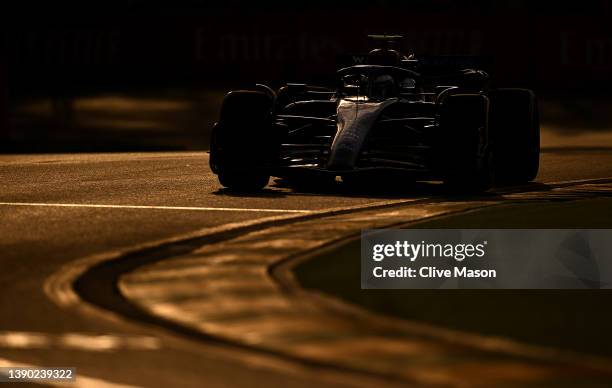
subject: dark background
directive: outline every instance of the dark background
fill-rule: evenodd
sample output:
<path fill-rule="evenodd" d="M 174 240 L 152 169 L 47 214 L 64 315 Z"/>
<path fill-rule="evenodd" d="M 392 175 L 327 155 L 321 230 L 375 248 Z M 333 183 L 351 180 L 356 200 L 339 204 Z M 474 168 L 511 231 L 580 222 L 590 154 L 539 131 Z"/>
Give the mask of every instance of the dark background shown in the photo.
<path fill-rule="evenodd" d="M 545 100 L 554 102 L 552 111 L 574 110 L 573 120 L 594 121 L 595 127 L 607 125 L 607 95 L 612 83 L 612 0 L 556 1 L 492 0 L 284 1 L 124 1 L 59 2 L 23 1 L 2 5 L 2 39 L 0 67 L 0 106 L 2 150 L 8 152 L 156 149 L 201 149 L 207 147 L 207 133 L 224 91 L 262 81 L 276 87 L 287 81 L 328 83 L 332 79 L 340 55 L 368 51 L 367 33 L 394 33 L 406 36 L 400 48 L 418 55 L 468 55 L 488 58 L 495 85 L 533 88 Z"/>

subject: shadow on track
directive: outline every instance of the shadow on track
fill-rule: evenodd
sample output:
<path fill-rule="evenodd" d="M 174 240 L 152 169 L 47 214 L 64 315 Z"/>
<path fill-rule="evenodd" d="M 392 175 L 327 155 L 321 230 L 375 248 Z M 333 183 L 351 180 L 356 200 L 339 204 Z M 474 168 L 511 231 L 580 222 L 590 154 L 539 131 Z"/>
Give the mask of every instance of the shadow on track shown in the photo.
<path fill-rule="evenodd" d="M 246 192 L 223 188 L 212 193 L 216 195 L 251 198 L 282 198 L 294 195 L 333 196 L 356 198 L 391 199 L 404 199 L 428 197 L 435 199 L 451 199 L 464 200 L 468 199 L 481 200 L 499 200 L 502 194 L 515 193 L 525 191 L 547 191 L 552 188 L 548 185 L 537 182 L 532 182 L 518 186 L 507 185 L 503 186 L 496 186 L 493 190 L 483 193 L 458 194 L 450 191 L 445 185 L 439 182 L 427 181 L 411 181 L 375 180 L 349 183 L 340 181 L 326 182 L 298 181 L 279 178 L 271 181 L 267 188 L 258 192 Z"/>

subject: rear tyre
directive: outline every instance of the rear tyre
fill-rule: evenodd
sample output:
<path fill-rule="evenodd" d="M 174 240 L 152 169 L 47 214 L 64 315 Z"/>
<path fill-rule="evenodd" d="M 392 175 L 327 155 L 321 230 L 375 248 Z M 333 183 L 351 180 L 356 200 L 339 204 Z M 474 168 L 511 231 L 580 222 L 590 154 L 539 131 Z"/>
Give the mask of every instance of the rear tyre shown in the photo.
<path fill-rule="evenodd" d="M 490 91 L 489 96 L 491 102 L 490 109 L 490 130 L 494 156 L 494 165 L 497 182 L 508 184 L 525 183 L 535 179 L 539 169 L 540 145 L 540 133 L 539 114 L 537 102 L 535 95 L 532 91 L 523 89 L 499 89 Z"/>
<path fill-rule="evenodd" d="M 270 176 L 270 169 L 273 165 L 277 157 L 279 143 L 272 129 L 272 98 L 265 93 L 257 91 L 235 91 L 229 93 L 224 99 L 221 109 L 220 119 L 213 129 L 211 144 L 210 166 L 213 172 L 217 174 L 220 182 L 223 186 L 231 189 L 243 191 L 255 191 L 263 189 L 268 183 Z"/>
<path fill-rule="evenodd" d="M 441 162 L 441 169 L 444 182 L 448 190 L 454 193 L 476 193 L 485 191 L 491 188 L 493 183 L 493 173 L 488 136 L 488 117 L 489 101 L 486 96 L 478 94 L 453 94 L 441 101 L 438 120 L 439 120 L 440 137 L 439 158 Z"/>

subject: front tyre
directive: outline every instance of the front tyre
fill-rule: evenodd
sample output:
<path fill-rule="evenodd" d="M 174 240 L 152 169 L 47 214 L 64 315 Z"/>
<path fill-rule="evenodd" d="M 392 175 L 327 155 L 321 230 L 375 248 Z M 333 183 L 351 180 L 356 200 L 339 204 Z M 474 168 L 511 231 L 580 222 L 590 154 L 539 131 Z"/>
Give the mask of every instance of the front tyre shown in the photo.
<path fill-rule="evenodd" d="M 486 96 L 479 94 L 455 94 L 448 96 L 441 101 L 439 109 L 438 123 L 440 132 L 440 146 L 438 152 L 438 156 L 441 163 L 441 170 L 444 182 L 449 191 L 456 193 L 476 193 L 485 191 L 491 188 L 493 183 L 493 173 L 488 134 L 488 119 L 489 101 Z"/>
<path fill-rule="evenodd" d="M 277 159 L 279 142 L 273 131 L 272 120 L 272 98 L 263 92 L 255 91 L 235 91 L 228 93 L 223 102 L 219 122 L 214 126 L 211 141 L 210 167 L 213 172 L 217 174 L 221 185 L 230 189 L 242 191 L 255 191 L 263 189 L 268 183 L 270 176 L 269 170 Z"/>

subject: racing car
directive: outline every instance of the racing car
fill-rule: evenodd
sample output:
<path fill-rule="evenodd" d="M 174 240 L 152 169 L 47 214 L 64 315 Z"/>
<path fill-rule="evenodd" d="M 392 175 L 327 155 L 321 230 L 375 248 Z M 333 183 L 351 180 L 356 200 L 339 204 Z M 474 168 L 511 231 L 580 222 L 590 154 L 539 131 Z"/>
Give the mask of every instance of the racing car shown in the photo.
<path fill-rule="evenodd" d="M 411 55 L 403 55 L 391 45 L 400 36 L 370 36 L 383 44 L 369 52 L 362 63 L 341 67 L 336 74 L 336 84 L 332 87 L 313 86 L 304 84 L 287 84 L 278 90 L 259 84 L 248 90 L 232 91 L 226 95 L 221 106 L 220 115 L 212 130 L 210 153 L 210 167 L 224 187 L 241 191 L 262 190 L 273 176 L 290 181 L 311 184 L 342 180 L 346 184 L 382 179 L 399 179 L 407 181 L 442 181 L 450 190 L 460 192 L 479 192 L 489 190 L 495 182 L 519 184 L 533 180 L 538 173 L 540 148 L 539 114 L 535 94 L 529 89 L 490 89 L 490 75 L 483 70 L 459 67 L 449 63 L 433 66 Z"/>

